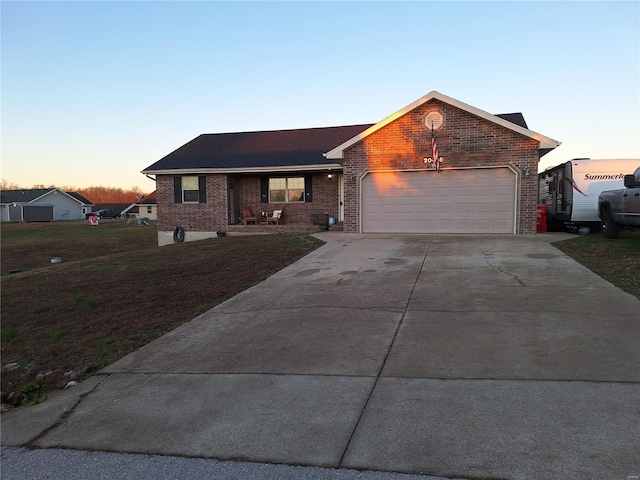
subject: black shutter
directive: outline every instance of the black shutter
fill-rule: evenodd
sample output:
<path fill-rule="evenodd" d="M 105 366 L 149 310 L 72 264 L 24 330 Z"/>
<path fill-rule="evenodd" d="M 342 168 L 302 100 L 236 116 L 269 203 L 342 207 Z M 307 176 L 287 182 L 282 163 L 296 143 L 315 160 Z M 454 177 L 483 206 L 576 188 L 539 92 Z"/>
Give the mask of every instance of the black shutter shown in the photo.
<path fill-rule="evenodd" d="M 181 177 L 174 177 L 174 203 L 179 204 L 177 203 L 182 203 L 182 184 Z"/>
<path fill-rule="evenodd" d="M 313 200 L 312 185 L 312 176 L 306 176 L 304 177 L 305 189 L 305 199 L 304 197 L 305 202 L 312 202 Z"/>
<path fill-rule="evenodd" d="M 268 203 L 269 201 L 269 181 L 268 177 L 261 177 L 261 203 Z"/>
<path fill-rule="evenodd" d="M 206 176 L 200 176 L 198 177 L 199 197 L 199 203 L 206 203 Z"/>

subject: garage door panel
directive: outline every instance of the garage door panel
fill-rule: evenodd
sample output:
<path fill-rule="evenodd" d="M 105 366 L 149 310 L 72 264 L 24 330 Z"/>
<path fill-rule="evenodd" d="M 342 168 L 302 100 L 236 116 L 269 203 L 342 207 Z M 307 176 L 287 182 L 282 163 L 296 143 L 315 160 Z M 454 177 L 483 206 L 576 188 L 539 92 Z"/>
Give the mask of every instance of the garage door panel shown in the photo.
<path fill-rule="evenodd" d="M 493 207 L 493 211 L 497 213 L 511 213 L 513 209 L 513 205 L 505 204 L 501 203 L 499 204 L 494 204 Z"/>
<path fill-rule="evenodd" d="M 369 174 L 362 180 L 362 232 L 370 233 L 513 233 L 515 196 L 515 174 L 506 168 L 489 169 L 445 170 L 439 175 L 433 171 L 410 172 L 377 172 Z"/>
<path fill-rule="evenodd" d="M 493 195 L 499 196 L 512 197 L 513 191 L 513 185 L 507 186 L 509 185 L 504 185 L 506 186 L 498 186 L 494 187 L 493 191 Z"/>
<path fill-rule="evenodd" d="M 474 207 L 472 204 L 457 204 L 455 205 L 454 206 L 454 212 L 457 214 L 462 214 L 466 216 L 468 216 L 468 214 L 473 213 Z"/>
<path fill-rule="evenodd" d="M 399 215 L 407 214 L 414 215 L 416 214 L 416 210 L 417 210 L 416 206 L 412 205 L 399 205 L 397 210 Z"/>
<path fill-rule="evenodd" d="M 397 206 L 393 205 L 379 205 L 376 210 L 381 216 L 387 217 L 391 218 L 398 215 L 398 211 Z"/>
<path fill-rule="evenodd" d="M 499 228 L 508 229 L 512 229 L 512 224 L 505 221 L 493 220 L 493 225 L 498 227 Z"/>
<path fill-rule="evenodd" d="M 485 186 L 483 187 L 477 186 L 469 189 L 465 196 L 490 196 L 494 193 L 494 188 L 490 186 Z"/>

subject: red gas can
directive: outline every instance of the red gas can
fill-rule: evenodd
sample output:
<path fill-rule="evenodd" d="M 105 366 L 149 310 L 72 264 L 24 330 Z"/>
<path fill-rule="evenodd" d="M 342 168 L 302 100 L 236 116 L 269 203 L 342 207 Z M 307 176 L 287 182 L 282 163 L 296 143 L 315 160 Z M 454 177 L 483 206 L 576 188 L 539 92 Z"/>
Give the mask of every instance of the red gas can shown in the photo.
<path fill-rule="evenodd" d="M 537 204 L 537 232 L 542 233 L 547 232 L 547 205 L 543 204 Z"/>

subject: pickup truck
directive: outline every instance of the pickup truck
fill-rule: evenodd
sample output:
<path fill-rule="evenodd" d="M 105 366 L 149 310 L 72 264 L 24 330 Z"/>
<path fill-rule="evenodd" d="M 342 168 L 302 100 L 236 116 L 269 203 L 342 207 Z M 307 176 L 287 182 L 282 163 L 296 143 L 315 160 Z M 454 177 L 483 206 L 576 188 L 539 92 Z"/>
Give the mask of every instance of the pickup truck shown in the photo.
<path fill-rule="evenodd" d="M 107 218 L 112 218 L 116 219 L 121 217 L 121 215 L 117 213 L 110 209 L 101 209 L 94 213 L 96 213 L 98 217 L 102 219 Z"/>
<path fill-rule="evenodd" d="M 636 228 L 640 227 L 640 167 L 638 167 L 633 174 L 624 176 L 624 183 L 625 189 L 603 191 L 598 198 L 598 213 L 601 220 L 601 235 L 605 238 L 618 238 L 621 229 L 626 228 Z"/>

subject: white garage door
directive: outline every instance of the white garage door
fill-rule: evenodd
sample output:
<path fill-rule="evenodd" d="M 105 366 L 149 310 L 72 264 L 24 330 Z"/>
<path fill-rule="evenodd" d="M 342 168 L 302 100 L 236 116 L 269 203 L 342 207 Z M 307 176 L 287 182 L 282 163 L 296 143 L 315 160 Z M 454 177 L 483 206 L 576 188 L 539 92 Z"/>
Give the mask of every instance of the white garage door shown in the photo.
<path fill-rule="evenodd" d="M 445 170 L 439 174 L 434 171 L 394 172 L 376 172 L 367 174 L 362 181 L 362 232 L 367 233 L 514 233 L 515 189 L 516 176 L 509 168 L 485 168 L 481 169 Z"/>

